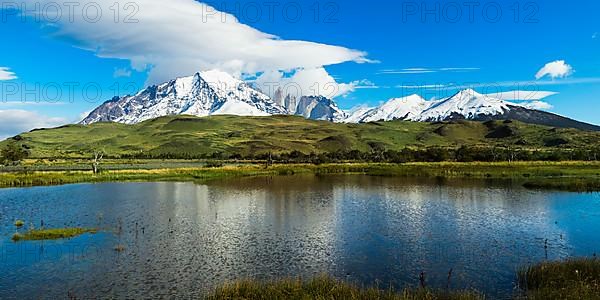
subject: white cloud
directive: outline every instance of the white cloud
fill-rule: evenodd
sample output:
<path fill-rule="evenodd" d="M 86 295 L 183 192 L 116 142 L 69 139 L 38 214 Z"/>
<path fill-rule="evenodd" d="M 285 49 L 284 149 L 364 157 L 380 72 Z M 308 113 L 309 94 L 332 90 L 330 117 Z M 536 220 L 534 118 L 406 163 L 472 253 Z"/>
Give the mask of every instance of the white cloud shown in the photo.
<path fill-rule="evenodd" d="M 438 72 L 435 70 L 427 68 L 406 68 L 404 69 L 398 69 L 400 70 L 394 69 L 388 69 L 382 70 L 377 74 L 383 74 L 387 75 L 396 74 L 419 74 L 434 73 Z"/>
<path fill-rule="evenodd" d="M 535 76 L 538 80 L 546 76 L 548 76 L 553 79 L 560 78 L 564 78 L 570 75 L 574 72 L 573 68 L 569 65 L 563 60 L 559 60 L 552 62 L 548 63 L 543 67 L 539 70 Z"/>
<path fill-rule="evenodd" d="M 359 88 L 373 88 L 377 87 L 372 82 L 365 80 L 355 81 L 348 83 L 338 83 L 323 67 L 318 68 L 300 69 L 295 70 L 292 75 L 287 75 L 279 71 L 273 71 L 265 72 L 253 81 L 259 88 L 269 96 L 273 97 L 276 90 L 281 87 L 285 94 L 290 94 L 296 96 L 323 96 L 331 99 L 337 97 L 344 96 L 354 91 Z"/>
<path fill-rule="evenodd" d="M 138 11 L 132 16 L 138 23 L 114 22 L 114 0 L 77 1 L 79 11 L 85 4 L 97 3 L 105 14 L 96 22 L 89 22 L 84 19 L 84 14 L 74 14 L 72 23 L 68 16 L 61 17 L 58 22 L 49 27 L 56 28 L 52 35 L 73 42 L 76 47 L 92 51 L 99 57 L 108 58 L 127 59 L 136 71 L 149 70 L 148 83 L 159 83 L 176 77 L 189 75 L 201 70 L 218 69 L 231 73 L 237 76 L 275 70 L 316 69 L 329 65 L 351 62 L 363 63 L 371 61 L 366 58 L 367 53 L 348 48 L 305 41 L 286 40 L 240 23 L 233 15 L 218 12 L 215 8 L 193 0 L 140 0 L 133 2 Z M 27 14 L 34 15 L 39 12 L 32 11 L 37 7 L 26 1 L 21 1 L 28 9 Z M 44 7 L 49 3 L 57 4 L 51 0 L 42 0 L 38 7 Z M 70 9 L 64 5 L 61 10 L 66 13 Z M 134 11 L 122 12 L 121 18 Z"/>
<path fill-rule="evenodd" d="M 544 110 L 549 110 L 553 108 L 554 107 L 550 104 L 546 102 L 542 101 L 533 101 L 525 103 L 521 103 L 519 104 L 529 109 Z"/>
<path fill-rule="evenodd" d="M 547 102 L 541 100 L 558 94 L 558 92 L 548 91 L 538 91 L 516 90 L 512 90 L 514 91 L 498 92 L 499 93 L 486 94 L 486 96 L 507 101 L 514 101 L 513 103 L 530 109 L 543 110 L 550 110 L 554 106 Z"/>
<path fill-rule="evenodd" d="M 89 111 L 85 111 L 79 114 L 78 118 L 72 123 L 78 123 L 80 122 L 89 116 L 92 111 L 91 110 Z"/>
<path fill-rule="evenodd" d="M 439 84 L 425 84 L 421 85 L 399 85 L 395 86 L 396 88 L 409 89 L 439 89 L 447 87 L 445 86 L 447 85 Z"/>
<path fill-rule="evenodd" d="M 115 78 L 126 77 L 131 77 L 132 72 L 130 69 L 124 68 L 118 68 L 117 70 L 116 68 L 113 74 L 114 79 Z"/>
<path fill-rule="evenodd" d="M 5 67 L 0 67 L 0 81 L 17 79 L 18 78 L 14 72 L 11 72 L 9 68 Z"/>
<path fill-rule="evenodd" d="M 490 94 L 497 91 L 501 88 L 507 88 L 535 90 L 540 88 L 542 86 L 552 86 L 567 85 L 600 83 L 600 77 L 590 77 L 586 78 L 566 78 L 562 80 L 548 80 L 526 81 L 503 81 L 483 83 L 484 82 L 469 82 L 461 83 L 455 82 L 443 84 L 429 84 L 415 85 L 407 84 L 394 86 L 397 88 L 419 88 L 433 90 L 454 90 L 471 88 L 480 91 L 485 94 Z"/>
<path fill-rule="evenodd" d="M 441 68 L 438 70 L 443 71 L 452 71 L 457 72 L 472 71 L 476 71 L 480 70 L 480 68 L 466 67 L 452 67 L 450 68 Z"/>
<path fill-rule="evenodd" d="M 379 89 L 380 87 L 371 81 L 366 79 L 361 80 L 352 82 L 355 84 L 355 89 Z"/>
<path fill-rule="evenodd" d="M 392 70 L 388 70 L 377 73 L 379 74 L 384 74 L 388 75 L 397 74 L 420 74 L 435 73 L 438 71 L 430 70 L 396 70 L 398 71 Z"/>
<path fill-rule="evenodd" d="M 508 91 L 495 93 L 486 94 L 487 96 L 503 100 L 531 101 L 541 100 L 542 99 L 558 94 L 558 92 L 546 91 L 535 91 L 517 90 L 512 91 Z"/>
<path fill-rule="evenodd" d="M 594 34 L 593 32 L 592 39 L 596 39 L 598 36 L 598 32 L 595 32 Z"/>
<path fill-rule="evenodd" d="M 467 67 L 469 68 L 461 67 L 455 67 L 433 68 L 424 68 L 420 67 L 418 68 L 407 68 L 398 70 L 394 69 L 388 69 L 379 71 L 378 75 L 379 74 L 422 74 L 442 72 L 460 72 L 477 71 L 481 68 L 477 68 Z"/>
<path fill-rule="evenodd" d="M 65 119 L 61 118 L 45 116 L 36 112 L 24 110 L 13 109 L 9 110 L 0 110 L 0 140 L 37 128 L 46 128 L 59 126 L 68 122 Z"/>

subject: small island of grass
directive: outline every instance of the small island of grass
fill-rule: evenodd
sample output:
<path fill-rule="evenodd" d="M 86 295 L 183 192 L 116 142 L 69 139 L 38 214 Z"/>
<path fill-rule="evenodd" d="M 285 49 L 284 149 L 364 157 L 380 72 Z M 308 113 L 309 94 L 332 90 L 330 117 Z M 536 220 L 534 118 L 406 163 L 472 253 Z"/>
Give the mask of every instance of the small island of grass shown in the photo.
<path fill-rule="evenodd" d="M 85 228 L 58 228 L 56 229 L 48 229 L 30 230 L 26 232 L 22 233 L 15 233 L 12 238 L 13 241 L 26 241 L 47 240 L 51 240 L 69 238 L 75 237 L 87 233 L 91 233 L 93 234 L 97 232 L 97 229 Z"/>

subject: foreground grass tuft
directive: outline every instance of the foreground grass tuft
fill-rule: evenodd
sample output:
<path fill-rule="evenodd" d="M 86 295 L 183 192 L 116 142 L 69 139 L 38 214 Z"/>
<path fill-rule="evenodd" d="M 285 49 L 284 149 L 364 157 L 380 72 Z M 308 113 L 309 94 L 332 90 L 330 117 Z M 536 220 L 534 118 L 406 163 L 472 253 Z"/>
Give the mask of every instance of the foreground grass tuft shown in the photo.
<path fill-rule="evenodd" d="M 520 288 L 525 292 L 523 299 L 600 299 L 600 260 L 596 259 L 579 259 L 577 260 L 570 260 L 563 262 L 546 262 L 521 270 L 518 275 L 519 283 Z"/>
<path fill-rule="evenodd" d="M 405 290 L 401 292 L 397 292 L 392 290 L 382 290 L 374 288 L 364 289 L 326 277 L 319 277 L 309 281 L 293 280 L 289 279 L 275 282 L 270 282 L 264 283 L 252 281 L 243 281 L 225 285 L 219 288 L 210 296 L 206 298 L 210 300 L 233 299 L 246 299 L 250 300 L 259 299 L 263 300 L 311 299 L 372 300 L 433 300 L 437 299 L 444 300 L 460 300 L 483 299 L 485 297 L 473 292 L 439 292 L 425 289 Z"/>
<path fill-rule="evenodd" d="M 87 233 L 95 233 L 98 231 L 96 229 L 84 228 L 63 228 L 59 229 L 52 229 L 30 230 L 24 233 L 15 233 L 11 239 L 16 242 L 18 241 L 51 240 L 69 238 L 75 237 Z"/>

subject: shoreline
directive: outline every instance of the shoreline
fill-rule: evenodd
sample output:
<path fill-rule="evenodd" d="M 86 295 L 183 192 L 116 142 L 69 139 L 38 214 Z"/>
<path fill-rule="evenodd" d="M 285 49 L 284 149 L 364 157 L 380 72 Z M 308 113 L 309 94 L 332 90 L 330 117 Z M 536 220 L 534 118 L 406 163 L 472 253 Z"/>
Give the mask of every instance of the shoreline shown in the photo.
<path fill-rule="evenodd" d="M 469 300 L 488 299 L 485 294 L 474 290 L 430 289 L 427 285 L 425 276 L 418 279 L 422 282 L 414 287 L 406 287 L 402 289 L 382 288 L 377 285 L 370 287 L 362 287 L 355 284 L 339 280 L 323 275 L 308 280 L 296 279 L 286 279 L 270 281 L 242 280 L 224 284 L 216 288 L 206 299 L 214 300 L 229 299 L 333 299 L 414 300 L 421 299 L 425 300 L 444 299 Z M 516 288 L 509 299 L 596 299 L 600 290 L 599 280 L 600 268 L 600 261 L 595 258 L 572 258 L 559 261 L 546 261 L 523 267 L 516 272 Z"/>
<path fill-rule="evenodd" d="M 276 164 L 272 165 L 239 163 L 213 167 L 206 166 L 173 168 L 169 166 L 169 161 L 162 161 L 166 167 L 145 168 L 146 164 L 107 164 L 100 166 L 107 168 L 97 175 L 90 171 L 72 170 L 46 170 L 3 172 L 0 168 L 0 188 L 10 188 L 59 185 L 79 183 L 122 182 L 149 182 L 156 181 L 200 183 L 220 179 L 240 177 L 274 176 L 308 174 L 321 175 L 360 175 L 414 178 L 426 178 L 511 180 L 530 189 L 556 190 L 576 192 L 593 192 L 600 191 L 600 162 L 508 162 L 486 163 L 481 162 L 467 163 L 452 162 L 432 163 L 408 163 L 402 164 L 380 163 L 342 163 L 315 165 L 309 164 Z M 125 166 L 120 168 L 114 166 Z"/>

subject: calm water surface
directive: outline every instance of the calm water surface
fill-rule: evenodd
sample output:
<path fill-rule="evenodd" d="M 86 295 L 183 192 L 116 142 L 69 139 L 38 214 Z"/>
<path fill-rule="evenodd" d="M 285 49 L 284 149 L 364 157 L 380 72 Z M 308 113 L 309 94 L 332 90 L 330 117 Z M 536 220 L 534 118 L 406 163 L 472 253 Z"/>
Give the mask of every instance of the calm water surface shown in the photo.
<path fill-rule="evenodd" d="M 142 298 L 173 297 L 186 298 L 204 295 L 215 286 L 227 281 L 246 278 L 269 279 L 326 274 L 361 284 L 402 287 L 419 285 L 419 273 L 425 272 L 428 286 L 444 288 L 448 285 L 448 271 L 454 270 L 449 286 L 454 289 L 475 288 L 494 298 L 507 298 L 514 292 L 515 271 L 521 266 L 547 259 L 560 259 L 576 256 L 592 256 L 600 252 L 600 195 L 526 190 L 516 185 L 458 181 L 442 182 L 360 176 L 293 176 L 286 177 L 233 179 L 202 185 L 188 183 L 108 183 L 0 190 L 0 298 L 65 298 L 71 295 L 81 298 Z M 9 239 L 15 232 L 15 219 L 24 219 L 29 226 L 61 227 L 74 226 L 105 228 L 100 234 L 82 236 L 71 240 L 14 243 Z M 124 253 L 113 250 L 118 245 L 125 245 Z"/>

